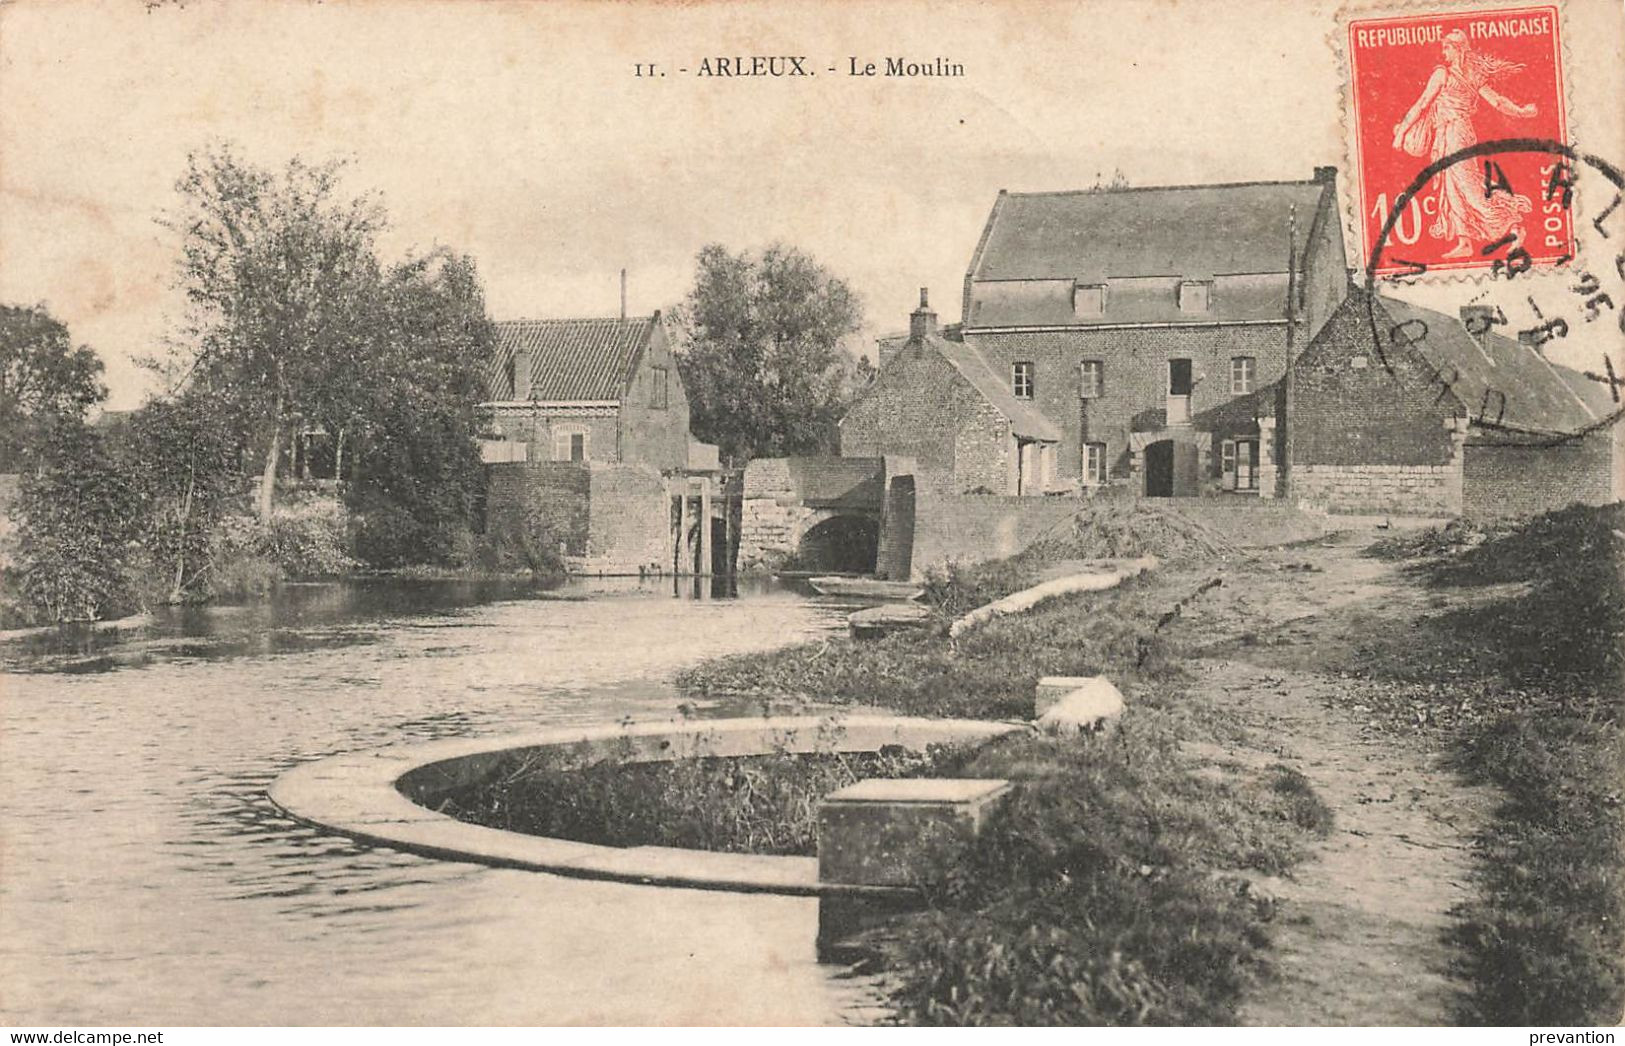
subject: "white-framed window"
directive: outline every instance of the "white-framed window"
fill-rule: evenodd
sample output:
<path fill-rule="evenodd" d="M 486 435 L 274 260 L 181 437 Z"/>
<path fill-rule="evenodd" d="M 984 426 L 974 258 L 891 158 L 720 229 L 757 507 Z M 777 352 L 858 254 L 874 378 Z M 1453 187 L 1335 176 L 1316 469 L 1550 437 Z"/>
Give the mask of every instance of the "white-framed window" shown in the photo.
<path fill-rule="evenodd" d="M 1080 365 L 1080 381 L 1079 392 L 1080 398 L 1088 399 L 1101 397 L 1104 392 L 1104 364 L 1102 360 L 1083 360 Z"/>
<path fill-rule="evenodd" d="M 1258 491 L 1259 442 L 1258 438 L 1224 439 L 1221 444 L 1221 463 L 1224 489 L 1239 491 Z"/>
<path fill-rule="evenodd" d="M 668 409 L 669 401 L 669 376 L 668 367 L 655 365 L 651 367 L 650 408 L 660 410 Z"/>
<path fill-rule="evenodd" d="M 1256 357 L 1248 356 L 1239 356 L 1231 358 L 1231 391 L 1233 395 L 1239 395 L 1254 392 L 1256 377 Z"/>
<path fill-rule="evenodd" d="M 1091 442 L 1084 445 L 1082 481 L 1085 485 L 1094 486 L 1104 485 L 1106 481 L 1106 444 L 1101 442 Z"/>
<path fill-rule="evenodd" d="M 1073 308 L 1075 316 L 1080 318 L 1101 316 L 1104 312 L 1106 289 L 1105 284 L 1089 284 L 1075 283 L 1073 290 Z"/>
<path fill-rule="evenodd" d="M 590 434 L 586 429 L 577 427 L 556 428 L 553 435 L 553 460 L 560 462 L 584 462 L 589 460 Z"/>
<path fill-rule="evenodd" d="M 1204 313 L 1210 311 L 1212 286 L 1211 281 L 1184 281 L 1179 284 L 1178 301 L 1180 311 L 1188 313 Z"/>
<path fill-rule="evenodd" d="M 1012 374 L 1012 388 L 1014 396 L 1019 399 L 1032 399 L 1034 395 L 1035 381 L 1035 364 L 1029 361 L 1022 361 L 1013 363 Z"/>

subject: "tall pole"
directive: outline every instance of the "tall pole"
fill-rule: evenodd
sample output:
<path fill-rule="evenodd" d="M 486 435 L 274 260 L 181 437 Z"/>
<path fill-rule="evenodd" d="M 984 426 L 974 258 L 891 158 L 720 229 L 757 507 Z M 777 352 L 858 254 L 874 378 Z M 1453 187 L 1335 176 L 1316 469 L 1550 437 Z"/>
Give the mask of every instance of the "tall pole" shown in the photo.
<path fill-rule="evenodd" d="M 1281 442 L 1281 460 L 1276 464 L 1278 494 L 1284 498 L 1291 497 L 1291 471 L 1294 424 L 1294 373 L 1298 290 L 1296 240 L 1296 206 L 1289 207 L 1287 292 L 1286 311 L 1286 366 L 1283 378 L 1283 402 L 1282 415 L 1278 420 L 1278 425 L 1284 425 L 1284 435 Z"/>

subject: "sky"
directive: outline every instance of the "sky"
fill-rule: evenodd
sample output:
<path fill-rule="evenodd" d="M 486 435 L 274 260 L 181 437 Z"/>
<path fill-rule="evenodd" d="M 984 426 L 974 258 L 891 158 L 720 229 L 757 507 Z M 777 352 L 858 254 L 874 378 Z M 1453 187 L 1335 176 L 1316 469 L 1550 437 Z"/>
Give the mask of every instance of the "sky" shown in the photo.
<path fill-rule="evenodd" d="M 697 250 L 714 241 L 736 251 L 782 241 L 808 251 L 860 293 L 867 317 L 857 350 L 879 332 L 902 328 L 924 285 L 945 322 L 956 320 L 963 274 L 997 191 L 1084 188 L 1119 173 L 1132 185 L 1308 178 L 1323 163 L 1348 168 L 1333 5 L 1272 0 L 1095 0 L 1091 2 L 690 3 L 461 0 L 154 2 L 132 0 L 17 0 L 0 4 L 0 303 L 44 305 L 106 360 L 112 408 L 134 407 L 152 387 L 133 359 L 160 348 L 182 305 L 173 283 L 178 240 L 154 220 L 170 205 L 189 151 L 228 140 L 257 163 L 348 158 L 347 189 L 379 192 L 392 223 L 380 246 L 387 259 L 442 244 L 475 256 L 494 318 L 611 315 L 619 308 L 619 270 L 628 269 L 631 312 L 670 308 L 690 287 Z M 1568 16 L 1608 30 L 1571 33 L 1572 110 L 1596 152 L 1625 158 L 1618 5 L 1572 0 Z M 703 59 L 738 55 L 805 55 L 814 78 L 723 78 L 691 75 Z M 963 77 L 906 79 L 844 76 L 851 59 L 961 62 Z M 1453 311 L 1462 287 L 1430 292 Z M 670 70 L 667 76 L 635 76 L 638 62 Z M 1588 360 L 1595 348 L 1563 347 Z"/>

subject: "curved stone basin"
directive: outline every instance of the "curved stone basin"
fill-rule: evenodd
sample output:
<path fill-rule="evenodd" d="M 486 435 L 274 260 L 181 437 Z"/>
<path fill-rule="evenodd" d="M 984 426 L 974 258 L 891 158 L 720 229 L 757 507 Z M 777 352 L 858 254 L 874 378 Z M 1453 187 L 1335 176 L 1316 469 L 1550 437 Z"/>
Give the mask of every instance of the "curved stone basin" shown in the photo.
<path fill-rule="evenodd" d="M 272 802 L 294 820 L 362 841 L 433 857 L 576 876 L 657 885 L 798 895 L 891 894 L 895 888 L 819 884 L 816 858 L 739 854 L 647 846 L 620 848 L 524 834 L 462 822 L 413 801 L 408 795 L 427 798 L 481 779 L 503 760 L 542 749 L 582 767 L 609 760 L 632 763 L 668 761 L 680 758 L 764 755 L 776 752 L 868 752 L 893 744 L 916 750 L 934 743 L 982 741 L 1028 728 L 1025 724 L 884 716 L 855 716 L 834 720 L 816 717 L 780 717 L 594 727 L 561 727 L 528 734 L 405 745 L 329 757 L 295 767 L 278 778 L 267 791 Z"/>

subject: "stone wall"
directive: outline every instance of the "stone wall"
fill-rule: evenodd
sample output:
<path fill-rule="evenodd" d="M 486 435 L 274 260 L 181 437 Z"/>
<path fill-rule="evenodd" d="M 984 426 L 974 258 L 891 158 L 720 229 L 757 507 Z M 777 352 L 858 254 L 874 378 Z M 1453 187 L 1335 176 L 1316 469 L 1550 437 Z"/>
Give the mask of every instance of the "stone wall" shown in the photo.
<path fill-rule="evenodd" d="M 915 498 L 912 575 L 919 578 L 926 571 L 952 561 L 970 563 L 1012 555 L 1026 547 L 1039 534 L 1079 511 L 1084 505 L 1079 499 L 981 495 L 954 495 L 917 490 Z"/>
<path fill-rule="evenodd" d="M 843 456 L 903 456 L 912 458 L 919 487 L 958 493 L 980 486 L 1013 493 L 1014 464 L 1008 458 L 1008 424 L 951 364 L 925 342 L 912 340 L 894 356 L 840 422 L 840 448 Z"/>
<path fill-rule="evenodd" d="M 1455 459 L 1454 419 L 1461 407 L 1453 395 L 1442 394 L 1431 367 L 1402 345 L 1375 345 L 1368 313 L 1352 298 L 1323 329 L 1294 365 L 1291 411 L 1288 419 L 1292 476 L 1300 476 L 1304 466 L 1444 466 Z M 1291 496 L 1301 498 L 1307 495 L 1294 484 Z"/>
<path fill-rule="evenodd" d="M 1605 504 L 1619 498 L 1622 485 L 1621 468 L 1625 463 L 1618 451 L 1616 435 L 1611 429 L 1584 438 L 1546 446 L 1476 445 L 1469 443 L 1464 452 L 1464 513 L 1475 516 L 1528 515 L 1576 504 Z"/>
<path fill-rule="evenodd" d="M 1294 500 L 1335 513 L 1404 515 L 1434 517 L 1460 514 L 1463 503 L 1463 484 L 1461 463 L 1454 462 L 1438 465 L 1295 465 L 1291 477 Z"/>
<path fill-rule="evenodd" d="M 1000 494 L 1016 494 L 1018 470 L 1016 441 L 1011 434 L 1009 422 L 1002 413 L 984 400 L 979 399 L 969 407 L 953 442 L 955 469 L 950 486 L 931 482 L 938 477 L 927 476 L 922 486 L 949 494 L 958 494 L 978 490 Z"/>

